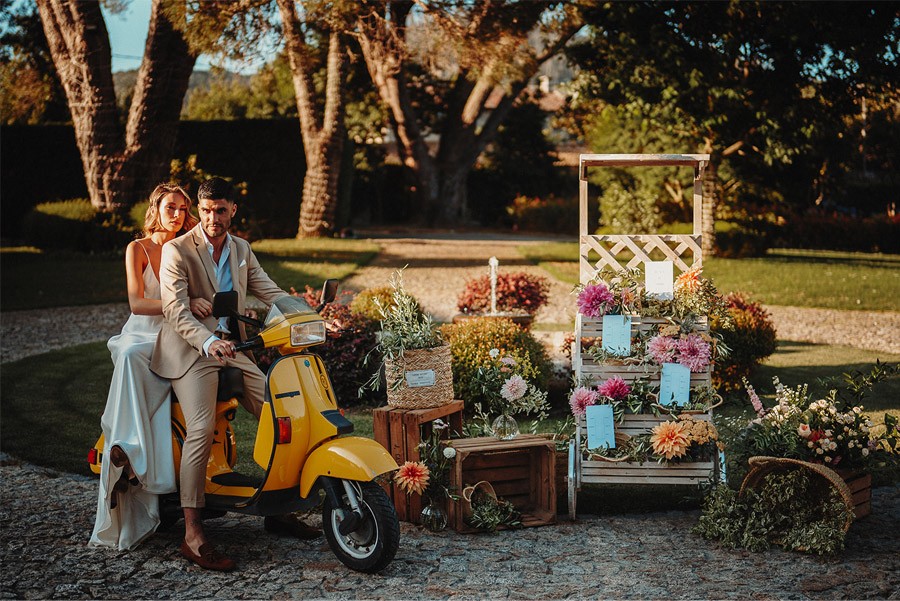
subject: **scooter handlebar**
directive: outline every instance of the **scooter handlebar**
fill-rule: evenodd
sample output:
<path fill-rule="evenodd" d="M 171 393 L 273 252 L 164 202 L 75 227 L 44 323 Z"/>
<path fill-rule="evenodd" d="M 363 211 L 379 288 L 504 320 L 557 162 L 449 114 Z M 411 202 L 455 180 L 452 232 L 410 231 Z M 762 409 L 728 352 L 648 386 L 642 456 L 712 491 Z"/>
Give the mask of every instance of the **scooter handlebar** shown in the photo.
<path fill-rule="evenodd" d="M 247 340 L 247 341 L 235 344 L 234 348 L 236 352 L 242 352 L 250 350 L 254 350 L 263 347 L 263 340 L 258 336 L 256 336 Z"/>

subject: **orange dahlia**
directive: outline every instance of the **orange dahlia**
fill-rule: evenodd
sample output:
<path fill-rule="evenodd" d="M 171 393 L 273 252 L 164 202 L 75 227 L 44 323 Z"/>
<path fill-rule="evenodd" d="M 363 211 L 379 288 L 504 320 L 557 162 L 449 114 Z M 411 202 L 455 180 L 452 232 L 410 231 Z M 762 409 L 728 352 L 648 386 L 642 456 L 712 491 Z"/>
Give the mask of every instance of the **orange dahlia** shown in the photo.
<path fill-rule="evenodd" d="M 690 443 L 688 438 L 689 433 L 681 422 L 667 421 L 661 423 L 652 429 L 652 435 L 650 440 L 654 453 L 660 456 L 664 456 L 668 460 L 675 458 L 684 456 Z"/>
<path fill-rule="evenodd" d="M 702 286 L 702 268 L 694 267 L 684 272 L 675 279 L 675 288 L 690 293 L 695 293 L 701 290 Z"/>
<path fill-rule="evenodd" d="M 399 469 L 394 478 L 395 482 L 408 494 L 413 493 L 422 494 L 429 484 L 430 473 L 428 468 L 424 463 L 407 461 Z"/>

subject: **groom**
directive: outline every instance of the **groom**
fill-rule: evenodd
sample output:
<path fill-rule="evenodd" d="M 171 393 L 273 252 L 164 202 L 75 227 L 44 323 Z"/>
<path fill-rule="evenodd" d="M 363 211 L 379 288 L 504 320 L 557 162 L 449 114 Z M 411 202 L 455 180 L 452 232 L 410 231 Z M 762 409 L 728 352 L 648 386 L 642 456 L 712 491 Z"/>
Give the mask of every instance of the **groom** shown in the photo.
<path fill-rule="evenodd" d="M 238 292 L 238 311 L 243 313 L 248 292 L 267 305 L 288 294 L 272 281 L 261 267 L 247 241 L 230 235 L 227 231 L 236 212 L 233 187 L 226 180 L 217 177 L 205 181 L 198 190 L 199 224 L 186 234 L 166 244 L 162 250 L 160 273 L 162 303 L 165 320 L 152 354 L 150 369 L 159 376 L 170 380 L 184 414 L 187 433 L 183 443 L 180 473 L 180 498 L 185 520 L 185 537 L 181 547 L 181 555 L 207 569 L 229 571 L 234 569 L 236 563 L 213 549 L 203 530 L 201 515 L 205 502 L 206 469 L 212 443 L 219 368 L 225 366 L 241 368 L 245 388 L 241 404 L 258 419 L 265 396 L 265 377 L 248 355 L 235 352 L 234 343 L 240 340 L 239 332 L 229 330 L 228 319 L 212 317 L 212 297 L 217 292 L 234 290 Z M 265 518 L 266 530 L 312 539 L 321 534 L 290 515 Z M 192 314 L 190 304 L 192 298 L 206 299 L 196 316 Z"/>

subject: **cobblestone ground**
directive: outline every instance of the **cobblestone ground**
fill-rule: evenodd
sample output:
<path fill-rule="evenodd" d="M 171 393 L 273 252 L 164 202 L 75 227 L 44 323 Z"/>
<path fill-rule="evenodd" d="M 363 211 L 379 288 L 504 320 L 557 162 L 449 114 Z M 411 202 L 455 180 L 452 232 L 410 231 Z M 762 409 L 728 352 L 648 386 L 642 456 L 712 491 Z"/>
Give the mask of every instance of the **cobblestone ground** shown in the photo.
<path fill-rule="evenodd" d="M 837 557 L 818 557 L 780 551 L 753 553 L 721 549 L 690 533 L 699 513 L 691 511 L 580 517 L 574 524 L 561 517 L 559 524 L 495 534 L 461 535 L 451 531 L 433 534 L 408 524 L 402 524 L 400 549 L 393 563 L 378 576 L 352 572 L 337 560 L 324 541 L 302 542 L 266 534 L 259 517 L 227 517 L 207 522 L 209 535 L 240 564 L 237 573 L 214 574 L 187 563 L 177 552 L 183 532 L 181 523 L 152 537 L 134 552 L 119 552 L 86 546 L 93 523 L 97 486 L 93 478 L 63 474 L 2 458 L 0 462 L 0 550 L 2 565 L 2 598 L 18 599 L 482 599 L 632 598 L 637 599 L 900 599 L 900 486 L 873 490 L 873 515 L 854 524 L 847 537 L 847 549 Z"/>
<path fill-rule="evenodd" d="M 825 558 L 783 552 L 751 553 L 721 549 L 689 533 L 698 511 L 590 516 L 545 527 L 488 535 L 432 534 L 402 523 L 401 546 L 395 561 L 380 575 L 364 575 L 345 569 L 322 540 L 309 543 L 274 537 L 264 532 L 261 517 L 232 516 L 208 522 L 209 533 L 220 547 L 239 562 L 238 573 L 214 574 L 188 564 L 177 552 L 183 532 L 181 524 L 157 534 L 132 553 L 87 547 L 96 507 L 97 482 L 94 478 L 51 471 L 0 455 L 0 597 L 10 599 L 330 599 L 458 599 L 643 598 L 712 599 L 900 599 L 900 486 L 873 490 L 873 515 L 851 526 L 846 549 L 839 557 Z M 503 269 L 543 272 L 520 258 L 514 247 L 522 242 L 505 239 L 470 241 L 413 239 L 385 241 L 382 255 L 344 284 L 353 289 L 385 284 L 392 270 L 406 264 L 405 285 L 440 322 L 453 318 L 456 297 L 467 278 L 487 272 L 487 258 L 497 255 Z M 118 332 L 128 313 L 125 303 L 97 306 L 0 314 L 2 362 L 69 345 L 105 339 Z M 900 314 L 771 308 L 780 339 L 848 345 L 898 353 Z M 572 319 L 570 286 L 553 282 L 550 305 L 537 316 L 542 323 L 564 323 Z M 540 333 L 555 345 L 554 333 Z"/>

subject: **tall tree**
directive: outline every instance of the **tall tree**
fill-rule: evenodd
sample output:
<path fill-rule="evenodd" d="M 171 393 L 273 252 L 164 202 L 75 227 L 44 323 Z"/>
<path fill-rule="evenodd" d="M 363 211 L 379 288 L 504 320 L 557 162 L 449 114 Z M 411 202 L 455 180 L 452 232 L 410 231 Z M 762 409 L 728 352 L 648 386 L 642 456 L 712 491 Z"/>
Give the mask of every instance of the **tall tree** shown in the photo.
<path fill-rule="evenodd" d="M 490 0 L 463 1 L 459 0 L 363 0 L 355 29 L 370 75 L 389 114 L 401 158 L 413 177 L 426 222 L 430 225 L 457 223 L 467 217 L 466 182 L 469 173 L 526 86 L 544 62 L 556 55 L 583 24 L 575 2 L 526 2 Z M 438 136 L 434 150 L 427 140 L 433 133 Z M 528 43 L 536 35 L 537 43 Z"/>
<path fill-rule="evenodd" d="M 176 134 L 179 114 L 195 59 L 181 33 L 163 10 L 163 0 L 153 0 L 146 46 L 127 120 L 123 128 L 118 114 L 112 76 L 110 41 L 98 0 L 36 0 L 56 71 L 65 91 L 92 204 L 100 210 L 109 211 L 130 205 L 146 196 L 158 181 L 166 176 Z"/>
<path fill-rule="evenodd" d="M 244 58 L 271 41 L 274 33 L 284 44 L 284 52 L 288 57 L 307 164 L 300 208 L 297 238 L 327 236 L 334 230 L 343 143 L 345 138 L 344 119 L 344 99 L 345 67 L 347 50 L 344 37 L 347 15 L 353 12 L 355 5 L 352 0 L 247 0 L 238 4 L 198 3 L 190 6 L 192 26 L 196 25 L 201 34 L 191 37 L 191 43 L 195 49 L 233 58 Z"/>
<path fill-rule="evenodd" d="M 570 55 L 587 72 L 601 74 L 592 85 L 580 91 L 606 102 L 625 107 L 666 103 L 681 117 L 680 128 L 691 133 L 699 150 L 712 153 L 705 207 L 704 245 L 708 250 L 713 241 L 712 214 L 722 187 L 717 170 L 724 167 L 736 174 L 744 200 L 763 197 L 792 199 L 796 205 L 813 204 L 820 198 L 831 177 L 834 140 L 845 135 L 845 121 L 858 112 L 861 97 L 896 88 L 898 21 L 895 4 L 874 2 L 834 2 L 764 2 L 732 0 L 728 2 L 655 2 L 603 3 L 585 15 L 593 35 Z"/>

